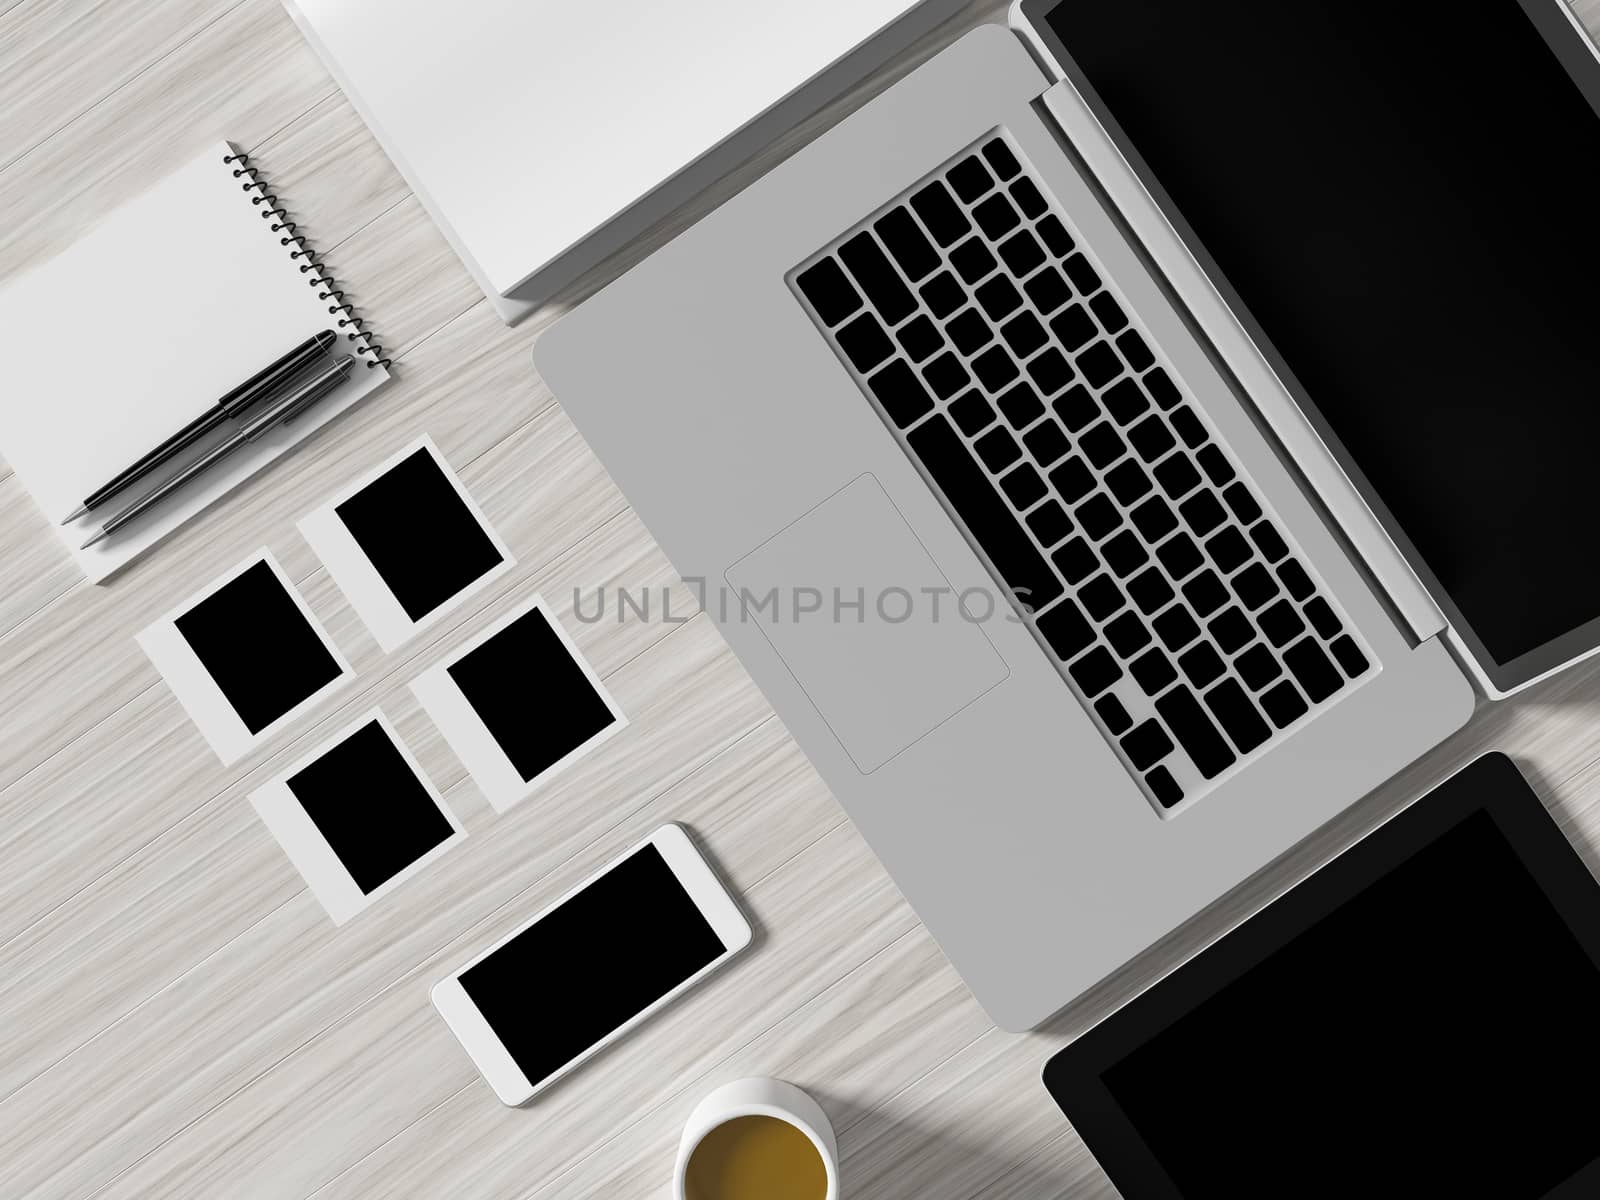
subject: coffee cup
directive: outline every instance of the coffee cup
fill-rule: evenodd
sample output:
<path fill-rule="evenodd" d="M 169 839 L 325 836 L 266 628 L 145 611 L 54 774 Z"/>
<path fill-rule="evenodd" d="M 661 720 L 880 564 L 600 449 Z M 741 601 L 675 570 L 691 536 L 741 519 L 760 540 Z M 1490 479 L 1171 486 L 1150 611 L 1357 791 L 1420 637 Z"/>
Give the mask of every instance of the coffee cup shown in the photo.
<path fill-rule="evenodd" d="M 774 1078 L 752 1077 L 725 1084 L 707 1095 L 690 1114 L 679 1145 L 673 1193 L 675 1200 L 839 1200 L 837 1143 L 831 1126 L 820 1106 L 798 1087 Z"/>

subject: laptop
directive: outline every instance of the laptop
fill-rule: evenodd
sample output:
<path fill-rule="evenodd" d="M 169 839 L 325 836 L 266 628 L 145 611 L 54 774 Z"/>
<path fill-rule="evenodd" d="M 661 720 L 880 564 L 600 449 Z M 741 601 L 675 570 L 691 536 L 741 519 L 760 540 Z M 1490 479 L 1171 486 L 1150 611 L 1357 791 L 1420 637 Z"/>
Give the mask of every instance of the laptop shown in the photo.
<path fill-rule="evenodd" d="M 1440 19 L 1422 4 L 1020 0 L 1008 21 L 969 32 L 554 325 L 536 343 L 537 367 L 984 1007 L 1002 1028 L 1032 1028 L 1286 851 L 1467 721 L 1476 695 L 1507 695 L 1600 647 L 1600 563 L 1576 549 L 1571 523 L 1590 510 L 1600 352 L 1591 314 L 1600 250 L 1572 216 L 1600 189 L 1600 58 L 1557 0 L 1483 0 Z"/>

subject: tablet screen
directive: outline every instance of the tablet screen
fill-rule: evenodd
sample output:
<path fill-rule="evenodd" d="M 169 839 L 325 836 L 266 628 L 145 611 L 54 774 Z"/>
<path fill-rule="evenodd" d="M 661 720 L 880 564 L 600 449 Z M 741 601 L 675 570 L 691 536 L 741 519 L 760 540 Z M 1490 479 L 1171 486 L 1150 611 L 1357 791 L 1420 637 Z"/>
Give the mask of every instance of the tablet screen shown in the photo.
<path fill-rule="evenodd" d="M 1592 511 L 1594 465 L 1600 450 L 1600 329 L 1595 318 L 1600 246 L 1584 218 L 1600 189 L 1600 64 L 1557 0 L 1479 0 L 1445 9 L 1413 0 L 1226 0 L 1068 0 L 1049 9 L 1042 24 L 1058 37 L 1070 72 L 1198 241 L 1314 417 L 1338 444 L 1368 493 L 1492 678 L 1508 687 L 1600 641 L 1600 556 L 1575 552 L 1570 516 Z"/>
<path fill-rule="evenodd" d="M 1426 1195 L 1540 1197 L 1600 1154 L 1600 1127 L 1589 1099 L 1600 1076 L 1600 1043 L 1577 1032 L 1574 1022 L 1600 1009 L 1600 973 L 1487 812 L 1478 810 L 1100 1072 L 1104 1089 L 1183 1196 Z"/>

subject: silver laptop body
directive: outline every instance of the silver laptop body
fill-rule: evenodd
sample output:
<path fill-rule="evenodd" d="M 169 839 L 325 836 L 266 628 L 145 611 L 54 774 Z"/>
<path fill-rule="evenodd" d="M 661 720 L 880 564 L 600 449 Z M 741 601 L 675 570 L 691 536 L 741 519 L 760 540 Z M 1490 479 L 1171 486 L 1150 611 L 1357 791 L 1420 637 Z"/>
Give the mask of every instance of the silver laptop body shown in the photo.
<path fill-rule="evenodd" d="M 1444 620 L 1071 85 L 1050 79 L 1015 32 L 994 25 L 971 32 L 564 318 L 537 342 L 537 367 L 752 675 L 993 1019 L 1013 1031 L 1037 1025 L 1465 723 L 1475 694 L 1444 645 Z"/>

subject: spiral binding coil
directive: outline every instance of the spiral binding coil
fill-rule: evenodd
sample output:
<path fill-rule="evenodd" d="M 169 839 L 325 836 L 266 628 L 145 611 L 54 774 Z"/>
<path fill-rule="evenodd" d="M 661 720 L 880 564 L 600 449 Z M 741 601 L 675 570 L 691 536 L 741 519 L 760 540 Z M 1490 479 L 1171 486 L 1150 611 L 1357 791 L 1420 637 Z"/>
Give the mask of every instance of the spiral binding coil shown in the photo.
<path fill-rule="evenodd" d="M 307 236 L 297 234 L 295 223 L 288 219 L 288 211 L 280 206 L 276 195 L 268 192 L 259 177 L 261 168 L 250 166 L 248 154 L 237 153 L 222 156 L 224 164 L 233 166 L 233 177 L 247 180 L 241 186 L 243 191 L 253 193 L 251 203 L 257 206 L 268 205 L 261 213 L 263 219 L 272 218 L 271 232 L 282 232 L 279 244 L 293 248 L 288 257 L 299 261 L 298 268 L 301 274 L 312 276 L 307 281 L 309 286 L 318 289 L 318 299 L 331 301 L 328 310 L 329 315 L 338 317 L 337 326 L 346 331 L 347 339 L 357 343 L 356 352 L 367 355 L 367 368 L 389 367 L 393 361 L 385 356 L 383 346 L 374 340 L 374 334 L 365 328 L 366 322 L 346 299 L 345 294 L 307 243 Z"/>

